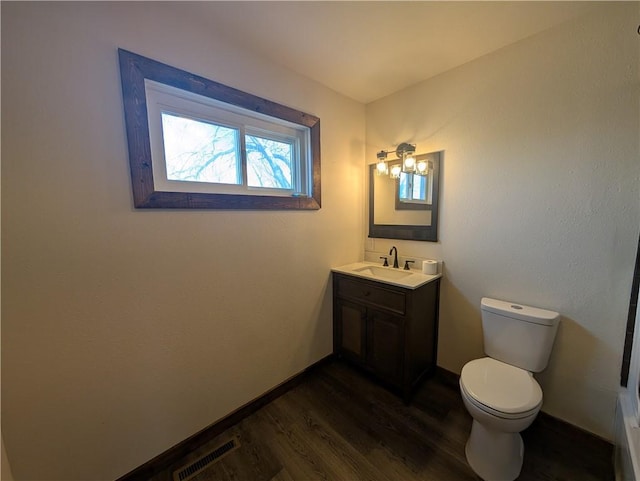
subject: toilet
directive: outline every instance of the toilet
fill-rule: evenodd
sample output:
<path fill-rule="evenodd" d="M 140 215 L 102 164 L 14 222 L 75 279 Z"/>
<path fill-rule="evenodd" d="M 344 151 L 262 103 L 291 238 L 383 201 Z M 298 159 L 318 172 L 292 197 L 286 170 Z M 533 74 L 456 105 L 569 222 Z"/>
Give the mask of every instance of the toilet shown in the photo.
<path fill-rule="evenodd" d="M 543 398 L 542 391 L 532 374 L 546 369 L 558 326 L 560 315 L 556 312 L 483 297 L 481 306 L 485 357 L 471 361 L 464 365 L 459 382 L 463 402 L 473 419 L 471 432 L 465 448 L 467 461 L 476 474 L 486 481 L 513 481 L 519 476 L 523 461 L 524 447 L 520 432 L 530 426 L 540 410 Z"/>

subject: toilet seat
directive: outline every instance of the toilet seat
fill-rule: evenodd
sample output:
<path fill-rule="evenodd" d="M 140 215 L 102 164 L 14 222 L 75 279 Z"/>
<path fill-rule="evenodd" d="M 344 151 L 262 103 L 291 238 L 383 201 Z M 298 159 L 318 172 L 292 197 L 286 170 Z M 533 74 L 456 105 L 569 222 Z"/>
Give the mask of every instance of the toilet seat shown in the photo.
<path fill-rule="evenodd" d="M 540 408 L 541 404 L 531 410 L 518 413 L 505 413 L 494 409 L 482 403 L 469 394 L 461 383 L 461 388 L 462 394 L 466 401 L 481 411 L 496 418 L 507 420 L 513 420 L 515 421 L 527 418 L 532 415 L 537 415 Z"/>
<path fill-rule="evenodd" d="M 538 383 L 529 372 L 494 359 L 486 357 L 471 361 L 463 367 L 460 378 L 460 385 L 469 402 L 486 412 L 505 419 L 517 419 L 525 417 L 538 411 L 542 403 L 542 391 Z"/>

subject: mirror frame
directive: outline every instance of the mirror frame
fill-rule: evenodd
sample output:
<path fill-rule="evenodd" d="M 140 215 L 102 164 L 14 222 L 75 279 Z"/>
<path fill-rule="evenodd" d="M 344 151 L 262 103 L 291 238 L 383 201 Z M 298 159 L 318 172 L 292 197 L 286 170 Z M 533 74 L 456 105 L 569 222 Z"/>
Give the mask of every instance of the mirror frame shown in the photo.
<path fill-rule="evenodd" d="M 433 203 L 426 209 L 431 211 L 431 225 L 406 225 L 374 224 L 374 201 L 375 195 L 374 182 L 376 174 L 376 164 L 371 164 L 369 168 L 369 232 L 368 237 L 373 238 L 380 238 L 410 240 L 436 242 L 438 241 L 437 232 L 440 174 L 441 152 L 434 152 L 417 156 L 428 155 L 433 155 Z M 396 203 L 392 198 L 388 201 Z"/>

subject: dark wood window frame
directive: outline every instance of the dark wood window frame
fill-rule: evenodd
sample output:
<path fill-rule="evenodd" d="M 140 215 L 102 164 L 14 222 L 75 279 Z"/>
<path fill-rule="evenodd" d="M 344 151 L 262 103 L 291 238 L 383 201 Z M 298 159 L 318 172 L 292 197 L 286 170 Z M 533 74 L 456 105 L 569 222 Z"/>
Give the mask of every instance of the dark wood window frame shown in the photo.
<path fill-rule="evenodd" d="M 217 209 L 276 210 L 300 209 L 305 210 L 316 210 L 321 208 L 320 144 L 320 118 L 250 94 L 122 49 L 118 49 L 119 59 L 134 204 L 136 208 Z M 151 80 L 249 110 L 310 128 L 311 166 L 311 176 L 312 182 L 311 195 L 307 197 L 284 197 L 278 196 L 161 191 L 155 189 L 146 101 L 145 79 Z"/>

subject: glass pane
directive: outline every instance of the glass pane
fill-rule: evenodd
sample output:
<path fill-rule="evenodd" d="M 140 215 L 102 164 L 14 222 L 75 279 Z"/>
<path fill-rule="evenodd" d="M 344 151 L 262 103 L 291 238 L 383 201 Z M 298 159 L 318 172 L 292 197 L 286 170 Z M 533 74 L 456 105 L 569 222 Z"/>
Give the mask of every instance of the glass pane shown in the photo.
<path fill-rule="evenodd" d="M 409 174 L 402 172 L 399 179 L 399 197 L 401 201 L 407 201 L 411 200 L 410 190 L 411 186 L 411 178 Z"/>
<path fill-rule="evenodd" d="M 293 178 L 292 169 L 294 152 L 293 144 L 259 137 L 252 135 L 246 135 L 245 137 L 247 156 L 247 171 L 248 185 L 252 187 L 292 189 L 293 183 Z"/>
<path fill-rule="evenodd" d="M 413 199 L 417 200 L 426 201 L 426 177 L 418 175 L 413 175 Z"/>
<path fill-rule="evenodd" d="M 427 200 L 427 177 L 415 174 L 407 173 L 402 172 L 399 181 L 399 196 L 401 202 L 422 203 Z"/>
<path fill-rule="evenodd" d="M 167 174 L 167 180 L 232 184 L 240 184 L 241 180 L 238 147 L 239 134 L 237 129 L 230 128 L 165 112 L 162 112 L 162 126 Z"/>

